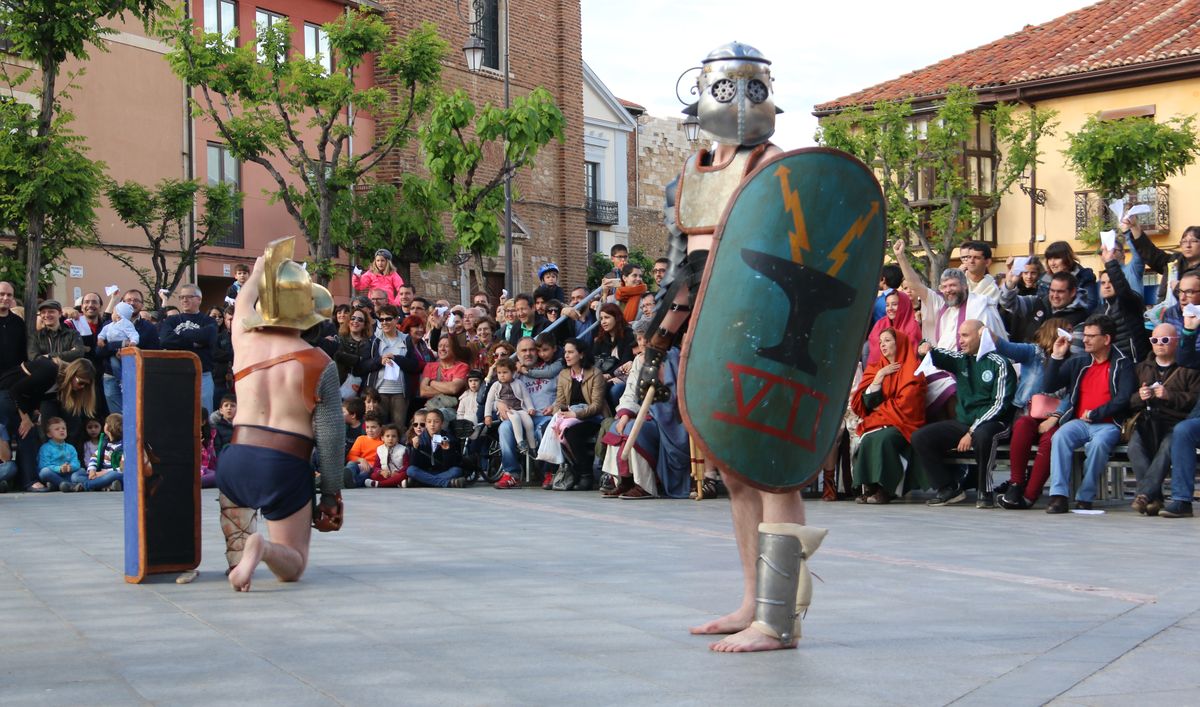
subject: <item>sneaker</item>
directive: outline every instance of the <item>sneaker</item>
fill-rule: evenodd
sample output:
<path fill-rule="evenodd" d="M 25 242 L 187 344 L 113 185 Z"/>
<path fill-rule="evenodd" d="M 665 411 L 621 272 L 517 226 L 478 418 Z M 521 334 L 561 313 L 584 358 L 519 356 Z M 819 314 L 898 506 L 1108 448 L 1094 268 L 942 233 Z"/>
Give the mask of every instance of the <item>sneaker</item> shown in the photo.
<path fill-rule="evenodd" d="M 1093 501 L 1087 501 L 1077 500 L 1075 504 L 1075 510 L 1093 510 Z"/>
<path fill-rule="evenodd" d="M 1188 518 L 1193 517 L 1192 503 L 1188 502 L 1172 500 L 1168 503 L 1158 512 L 1159 517 L 1168 518 Z"/>
<path fill-rule="evenodd" d="M 616 482 L 613 476 L 609 474 L 603 474 L 600 482 L 599 489 L 602 492 L 608 491 L 616 487 Z"/>
<path fill-rule="evenodd" d="M 452 488 L 463 488 L 465 485 L 465 479 L 462 477 L 457 477 L 450 480 L 448 486 Z"/>
<path fill-rule="evenodd" d="M 549 471 L 545 473 L 543 482 L 541 487 L 545 490 L 552 490 L 553 479 L 554 473 Z"/>
<path fill-rule="evenodd" d="M 525 440 L 517 443 L 516 447 L 518 452 L 524 455 L 528 455 L 529 451 L 529 447 Z"/>
<path fill-rule="evenodd" d="M 1058 495 L 1052 495 L 1049 500 L 1049 502 L 1045 512 L 1048 514 L 1064 514 L 1068 512 L 1068 500 L 1066 496 Z"/>
<path fill-rule="evenodd" d="M 408 488 L 411 486 L 410 481 L 412 480 L 406 478 L 406 479 L 402 480 L 400 486 L 402 488 Z"/>
<path fill-rule="evenodd" d="M 367 487 L 373 488 L 379 486 L 379 482 L 373 479 L 368 479 L 363 483 Z"/>
<path fill-rule="evenodd" d="M 108 488 L 108 491 L 115 492 L 119 492 L 123 491 L 123 485 L 122 480 L 118 479 L 112 482 Z"/>
<path fill-rule="evenodd" d="M 511 489 L 520 487 L 520 482 L 510 474 L 506 472 L 504 472 L 501 477 L 493 486 L 497 489 Z"/>
<path fill-rule="evenodd" d="M 65 493 L 82 491 L 84 487 L 83 483 L 62 482 L 59 486 L 59 491 Z"/>
<path fill-rule="evenodd" d="M 935 497 L 927 501 L 927 505 L 938 507 L 958 503 L 964 500 L 966 495 L 964 491 L 960 485 L 956 484 L 942 488 Z"/>
<path fill-rule="evenodd" d="M 997 498 L 997 504 L 1002 508 L 1011 510 L 1022 509 L 1028 509 L 1030 505 L 1023 495 L 1023 485 L 1015 484 L 1010 484 L 1002 496 Z"/>
<path fill-rule="evenodd" d="M 1146 515 L 1146 512 L 1149 501 L 1148 497 L 1143 494 L 1138 494 L 1133 501 L 1131 505 L 1132 509 L 1141 515 Z"/>

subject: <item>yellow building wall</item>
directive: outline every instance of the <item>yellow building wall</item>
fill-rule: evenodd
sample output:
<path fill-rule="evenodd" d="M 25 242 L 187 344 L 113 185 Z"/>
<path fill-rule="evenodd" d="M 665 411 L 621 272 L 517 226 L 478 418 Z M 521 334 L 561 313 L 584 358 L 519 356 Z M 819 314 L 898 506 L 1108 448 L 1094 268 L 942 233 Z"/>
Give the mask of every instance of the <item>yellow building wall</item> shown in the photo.
<path fill-rule="evenodd" d="M 1068 133 L 1078 132 L 1088 117 L 1096 112 L 1150 105 L 1155 106 L 1155 120 L 1161 122 L 1177 115 L 1200 114 L 1200 78 L 1044 101 L 1037 104 L 1039 110 L 1057 110 L 1059 123 L 1055 135 L 1042 141 L 1042 162 L 1037 171 L 1037 186 L 1047 192 L 1046 205 L 1037 207 L 1037 233 L 1046 237 L 1035 244 L 1035 252 L 1040 254 L 1049 243 L 1059 240 L 1070 242 L 1084 264 L 1095 269 L 1103 267 L 1095 249 L 1075 240 L 1075 192 L 1086 188 L 1069 168 L 1062 152 L 1068 145 Z M 1031 230 L 1030 199 L 1016 187 L 1002 199 L 997 225 L 997 244 L 992 270 L 1000 273 L 1007 255 L 1027 255 Z M 1182 231 L 1189 225 L 1200 224 L 1200 162 L 1167 182 L 1169 190 L 1170 232 L 1152 237 L 1155 243 L 1166 250 L 1175 250 Z"/>

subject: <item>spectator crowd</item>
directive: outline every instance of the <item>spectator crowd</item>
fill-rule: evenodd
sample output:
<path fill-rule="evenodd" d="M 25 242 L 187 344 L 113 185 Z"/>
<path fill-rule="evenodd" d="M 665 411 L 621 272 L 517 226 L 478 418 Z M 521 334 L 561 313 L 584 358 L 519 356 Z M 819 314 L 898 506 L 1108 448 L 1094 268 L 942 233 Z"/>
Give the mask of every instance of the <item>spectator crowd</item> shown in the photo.
<path fill-rule="evenodd" d="M 960 503 L 974 489 L 977 505 L 1028 510 L 1047 494 L 1046 512 L 1083 511 L 1092 511 L 1106 467 L 1120 444 L 1137 481 L 1132 507 L 1146 516 L 1191 517 L 1200 417 L 1200 228 L 1188 228 L 1174 252 L 1161 250 L 1128 218 L 1112 247 L 1102 246 L 1100 275 L 1080 263 L 1068 242 L 1052 242 L 1040 255 L 994 264 L 989 245 L 969 240 L 958 249 L 959 262 L 925 286 L 899 243 L 881 274 L 880 289 L 838 442 L 821 466 L 824 499 L 838 499 L 837 459 L 849 460 L 846 492 L 861 504 L 885 504 L 912 492 L 925 492 L 932 507 Z M 563 286 L 553 262 L 540 267 L 535 288 L 495 301 L 485 292 L 474 293 L 469 306 L 423 297 L 395 271 L 390 252 L 378 250 L 367 271 L 354 271 L 355 296 L 303 336 L 337 362 L 346 429 L 344 485 L 369 488 L 457 487 L 485 482 L 504 490 L 534 483 L 548 490 L 597 490 L 602 498 L 711 497 L 720 493 L 719 479 L 692 472 L 697 455 L 682 424 L 676 399 L 655 403 L 628 456 L 622 454 L 639 407 L 635 384 L 661 285 L 671 263 L 660 258 L 648 274 L 617 245 L 599 290 Z M 37 335 L 29 342 L 12 283 L 0 282 L 0 490 L 77 492 L 121 488 L 121 348 L 192 350 L 201 360 L 204 419 L 201 481 L 211 487 L 237 411 L 231 340 L 233 302 L 249 271 L 240 265 L 222 306 L 201 313 L 202 292 L 193 284 L 176 290 L 177 305 L 149 313 L 142 291 L 87 293 L 70 309 L 51 299 L 37 304 Z M 663 380 L 673 389 L 678 370 L 677 348 L 662 365 Z M 1009 459 L 1008 479 L 993 487 L 992 474 L 1003 451 Z M 1146 270 L 1160 274 L 1162 287 L 1142 288 Z"/>

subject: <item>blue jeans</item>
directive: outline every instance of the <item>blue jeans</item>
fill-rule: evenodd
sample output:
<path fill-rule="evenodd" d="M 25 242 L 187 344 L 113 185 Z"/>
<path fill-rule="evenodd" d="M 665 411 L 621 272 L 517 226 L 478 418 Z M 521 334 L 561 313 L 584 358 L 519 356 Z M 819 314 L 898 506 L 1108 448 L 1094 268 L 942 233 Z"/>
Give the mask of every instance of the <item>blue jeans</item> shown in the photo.
<path fill-rule="evenodd" d="M 0 462 L 0 482 L 8 482 L 11 489 L 14 480 L 17 475 L 18 469 L 17 465 L 15 461 Z"/>
<path fill-rule="evenodd" d="M 343 486 L 350 487 L 360 488 L 365 486 L 365 481 L 371 477 L 371 468 L 364 473 L 357 461 L 347 462 L 345 469 L 344 482 Z"/>
<path fill-rule="evenodd" d="M 410 465 L 408 469 L 408 478 L 417 482 L 422 485 L 439 487 L 444 488 L 449 486 L 451 480 L 463 476 L 465 472 L 459 467 L 452 467 L 444 471 L 438 472 L 427 471 L 418 467 Z"/>
<path fill-rule="evenodd" d="M 81 470 L 77 469 L 73 469 L 66 473 L 62 473 L 56 469 L 46 467 L 39 470 L 39 479 L 44 483 L 55 489 L 59 488 L 60 484 L 72 482 L 72 475 Z"/>
<path fill-rule="evenodd" d="M 214 385 L 211 371 L 209 372 L 203 372 L 201 376 L 201 390 L 200 407 L 210 413 L 214 411 L 213 404 Z"/>
<path fill-rule="evenodd" d="M 507 418 L 501 423 L 497 432 L 501 451 L 501 471 L 515 475 L 519 473 L 522 468 L 522 464 L 518 458 L 515 438 L 512 431 L 512 424 Z M 536 442 L 540 442 L 541 435 L 547 425 L 551 420 L 553 416 L 531 415 L 537 437 Z M 536 450 L 538 445 L 534 440 L 527 440 L 530 449 Z"/>
<path fill-rule="evenodd" d="M 1195 482 L 1196 450 L 1200 443 L 1200 418 L 1189 418 L 1177 424 L 1174 429 L 1171 444 L 1171 500 L 1192 503 Z"/>
<path fill-rule="evenodd" d="M 122 478 L 122 471 L 114 469 L 108 469 L 95 478 L 89 479 L 87 471 L 81 469 L 71 474 L 70 481 L 73 483 L 83 484 L 84 490 L 93 491 L 107 489 L 113 482 Z"/>
<path fill-rule="evenodd" d="M 123 413 L 123 396 L 120 379 L 110 374 L 105 373 L 102 378 L 102 385 L 103 391 L 108 407 L 110 413 Z"/>
<path fill-rule="evenodd" d="M 1052 437 L 1051 465 L 1051 495 L 1069 496 L 1073 454 L 1076 449 L 1083 447 L 1085 451 L 1084 475 L 1076 495 L 1076 501 L 1091 501 L 1095 499 L 1098 481 L 1113 448 L 1119 442 L 1121 430 L 1115 423 L 1088 423 L 1075 418 L 1059 428 Z"/>

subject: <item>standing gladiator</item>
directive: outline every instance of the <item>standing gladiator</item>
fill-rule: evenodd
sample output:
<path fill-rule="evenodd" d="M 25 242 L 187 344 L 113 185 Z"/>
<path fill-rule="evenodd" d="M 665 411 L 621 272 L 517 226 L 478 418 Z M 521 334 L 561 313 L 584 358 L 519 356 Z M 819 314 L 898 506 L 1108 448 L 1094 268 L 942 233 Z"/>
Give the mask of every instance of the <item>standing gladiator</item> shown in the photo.
<path fill-rule="evenodd" d="M 774 133 L 776 112 L 769 63 L 757 49 L 736 41 L 713 50 L 704 60 L 697 83 L 699 99 L 684 112 L 698 117 L 701 127 L 716 143 L 715 150 L 702 149 L 688 158 L 681 175 L 667 186 L 665 216 L 670 238 L 668 248 L 671 270 L 661 285 L 667 288 L 652 324 L 639 386 L 641 396 L 653 385 L 658 399 L 664 399 L 666 391 L 659 379 L 659 367 L 691 316 L 716 228 L 732 197 L 756 166 L 782 151 L 767 140 Z M 719 652 L 761 651 L 795 647 L 800 631 L 800 618 L 811 597 L 811 581 L 805 561 L 815 552 L 827 531 L 806 527 L 804 506 L 799 491 L 771 492 L 754 487 L 735 473 L 720 470 L 730 495 L 735 534 L 744 577 L 742 603 L 732 613 L 691 629 L 693 634 L 731 634 L 709 646 Z M 738 287 L 738 283 L 707 283 L 708 287 Z"/>
<path fill-rule="evenodd" d="M 297 581 L 306 568 L 311 529 L 338 530 L 342 519 L 341 496 L 344 437 L 336 364 L 321 350 L 307 345 L 300 333 L 330 317 L 333 299 L 325 288 L 312 283 L 306 270 L 292 259 L 294 238 L 286 238 L 270 243 L 236 298 L 233 343 L 238 403 L 231 444 L 222 452 L 216 479 L 222 495 L 222 526 L 231 552 L 243 544 L 240 560 L 230 571 L 229 582 L 236 591 L 248 591 L 255 568 L 264 561 L 280 581 Z M 238 524 L 224 522 L 229 518 L 253 519 L 253 509 L 260 510 L 267 523 L 272 541 Z M 314 513 L 314 477 L 312 460 L 314 445 L 318 453 L 321 499 Z"/>

